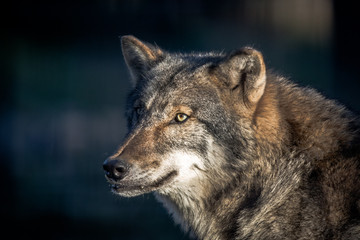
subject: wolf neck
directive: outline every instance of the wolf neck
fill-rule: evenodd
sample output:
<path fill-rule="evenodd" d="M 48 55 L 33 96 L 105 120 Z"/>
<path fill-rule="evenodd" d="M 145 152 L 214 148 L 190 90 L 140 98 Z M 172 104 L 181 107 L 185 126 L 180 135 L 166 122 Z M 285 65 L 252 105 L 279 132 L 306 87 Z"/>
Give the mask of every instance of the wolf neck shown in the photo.
<path fill-rule="evenodd" d="M 240 186 L 234 183 L 239 182 L 235 180 L 228 184 L 225 190 L 216 189 L 212 183 L 207 186 L 207 194 L 203 191 L 199 191 L 199 189 L 191 189 L 191 187 L 184 189 L 179 189 L 165 194 L 157 192 L 155 195 L 159 201 L 163 203 L 165 207 L 173 218 L 176 224 L 180 224 L 181 228 L 191 236 L 195 236 L 199 239 L 229 239 L 229 236 L 234 236 L 235 232 L 235 226 L 231 225 L 237 221 L 231 216 L 233 212 L 229 210 L 239 207 L 233 205 L 242 200 L 233 201 L 234 197 L 242 198 L 242 196 L 229 196 L 232 194 L 238 194 L 240 190 L 233 191 L 229 188 L 239 188 Z M 227 209 L 225 217 L 223 214 L 223 209 L 219 209 L 223 207 Z M 224 190 L 229 193 L 225 195 Z"/>
<path fill-rule="evenodd" d="M 299 87 L 285 79 L 269 76 L 267 86 L 264 94 L 258 105 L 254 115 L 256 138 L 265 145 L 270 143 L 272 146 L 284 146 L 298 152 L 309 152 L 318 159 L 323 158 L 335 151 L 352 140 L 352 134 L 349 134 L 349 127 L 354 121 L 352 114 L 342 106 L 331 100 L 326 99 L 321 95 L 312 89 Z"/>
<path fill-rule="evenodd" d="M 189 196 L 189 193 L 178 192 L 173 194 L 167 194 L 155 193 L 156 197 L 159 201 L 163 203 L 164 207 L 168 210 L 169 214 L 172 216 L 175 223 L 180 225 L 183 230 L 188 233 L 192 236 L 199 236 L 198 230 L 199 230 L 205 227 L 207 229 L 209 219 L 204 218 L 203 210 L 203 204 L 199 198 L 199 197 L 192 193 L 193 196 Z"/>

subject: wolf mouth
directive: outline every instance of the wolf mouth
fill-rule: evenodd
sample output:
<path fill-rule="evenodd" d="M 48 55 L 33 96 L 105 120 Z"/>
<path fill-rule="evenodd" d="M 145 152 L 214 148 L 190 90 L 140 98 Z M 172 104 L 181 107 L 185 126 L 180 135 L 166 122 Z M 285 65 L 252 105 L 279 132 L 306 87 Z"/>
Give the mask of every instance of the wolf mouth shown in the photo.
<path fill-rule="evenodd" d="M 145 183 L 144 185 L 136 183 L 135 185 L 132 185 L 131 182 L 125 183 L 111 183 L 110 186 L 113 192 L 120 194 L 129 195 L 134 196 L 132 195 L 137 195 L 154 191 L 160 187 L 170 182 L 178 173 L 176 170 L 174 170 L 150 184 Z"/>

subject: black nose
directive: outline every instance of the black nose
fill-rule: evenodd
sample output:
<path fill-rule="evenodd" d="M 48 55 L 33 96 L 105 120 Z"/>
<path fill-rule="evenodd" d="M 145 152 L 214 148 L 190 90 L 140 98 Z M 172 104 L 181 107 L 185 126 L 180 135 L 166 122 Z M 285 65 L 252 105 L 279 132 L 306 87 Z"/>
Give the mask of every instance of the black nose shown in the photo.
<path fill-rule="evenodd" d="M 129 170 L 129 164 L 125 163 L 124 161 L 115 159 L 111 160 L 112 159 L 106 159 L 103 164 L 103 168 L 107 177 L 112 179 L 116 181 L 119 181 L 124 178 L 127 174 Z"/>

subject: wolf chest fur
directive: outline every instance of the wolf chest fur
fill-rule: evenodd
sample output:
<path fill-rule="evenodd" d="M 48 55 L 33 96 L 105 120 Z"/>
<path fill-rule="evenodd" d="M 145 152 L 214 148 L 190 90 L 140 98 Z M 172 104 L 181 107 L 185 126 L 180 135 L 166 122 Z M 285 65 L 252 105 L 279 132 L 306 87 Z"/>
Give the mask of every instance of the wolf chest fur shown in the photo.
<path fill-rule="evenodd" d="M 123 36 L 122 41 L 123 54 L 131 75 L 133 89 L 128 98 L 127 113 L 129 133 L 120 147 L 104 163 L 105 175 L 114 193 L 127 197 L 153 192 L 183 229 L 199 239 L 360 239 L 360 127 L 358 118 L 337 102 L 325 98 L 313 89 L 300 87 L 280 76 L 268 73 L 261 53 L 251 48 L 245 48 L 229 53 L 201 53 L 179 54 L 170 53 L 150 44 L 144 43 L 132 36 Z"/>

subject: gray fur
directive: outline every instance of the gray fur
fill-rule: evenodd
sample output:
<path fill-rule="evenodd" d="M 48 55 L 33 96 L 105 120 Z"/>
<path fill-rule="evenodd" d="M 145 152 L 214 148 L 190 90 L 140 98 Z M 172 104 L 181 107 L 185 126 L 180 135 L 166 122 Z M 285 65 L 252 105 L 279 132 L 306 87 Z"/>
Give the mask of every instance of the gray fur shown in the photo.
<path fill-rule="evenodd" d="M 326 99 L 314 90 L 300 87 L 281 77 L 267 73 L 261 54 L 255 50 L 247 48 L 228 54 L 211 52 L 207 53 L 178 54 L 168 53 L 152 45 L 144 43 L 131 36 L 124 36 L 122 42 L 125 60 L 131 72 L 134 88 L 128 99 L 129 134 L 123 144 L 103 165 L 114 193 L 124 196 L 133 196 L 153 191 L 183 229 L 199 239 L 360 239 L 360 146 L 359 121 L 353 114 L 334 101 Z M 116 179 L 109 172 L 109 162 L 121 164 L 121 179 Z M 185 113 L 189 118 L 183 122 L 176 122 L 176 113 Z"/>

